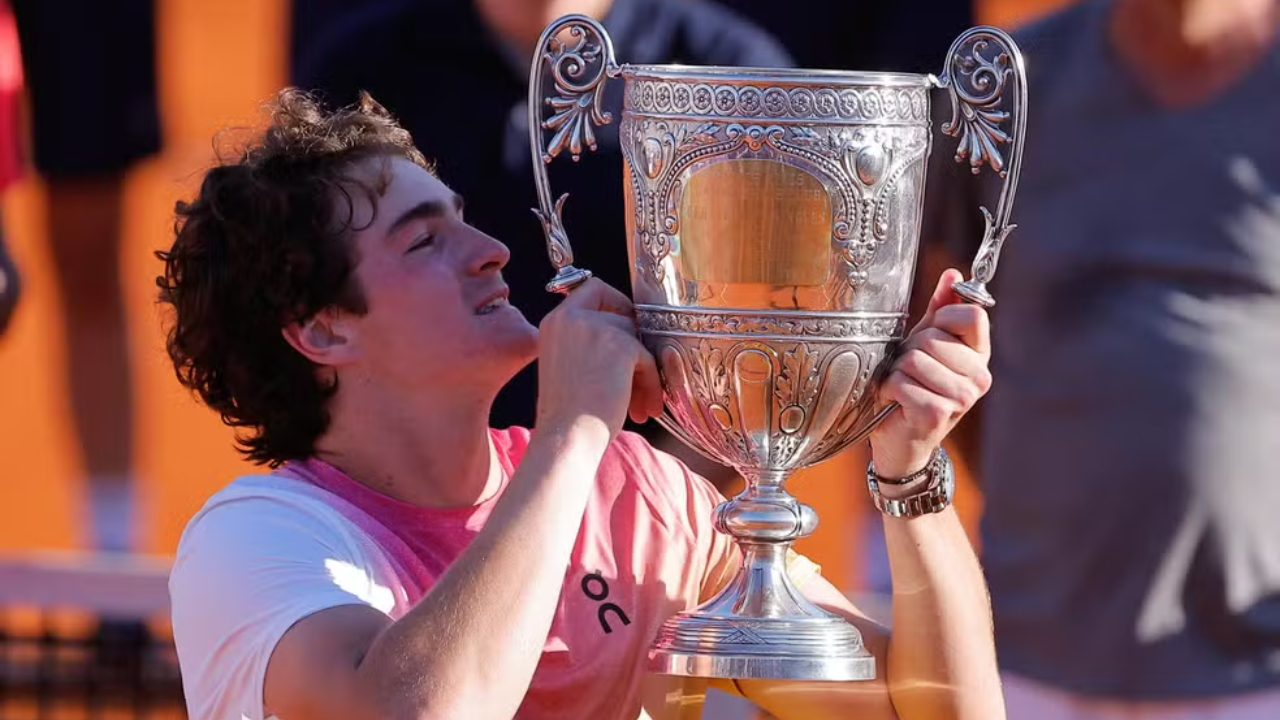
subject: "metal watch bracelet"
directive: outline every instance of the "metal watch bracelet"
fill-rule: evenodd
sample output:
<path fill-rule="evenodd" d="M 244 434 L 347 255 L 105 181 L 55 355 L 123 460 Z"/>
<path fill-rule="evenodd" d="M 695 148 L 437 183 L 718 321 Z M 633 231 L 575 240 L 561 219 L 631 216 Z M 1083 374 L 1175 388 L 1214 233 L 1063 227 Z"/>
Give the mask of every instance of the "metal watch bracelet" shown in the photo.
<path fill-rule="evenodd" d="M 874 506 L 884 514 L 897 518 L 911 518 L 941 512 L 951 505 L 954 494 L 954 470 L 949 457 L 940 446 L 923 469 L 901 480 L 887 480 L 876 475 L 873 462 L 868 464 L 867 483 Z M 896 499 L 885 498 L 880 491 L 881 484 L 901 486 L 924 478 L 928 477 L 929 481 L 925 488 L 907 497 Z"/>

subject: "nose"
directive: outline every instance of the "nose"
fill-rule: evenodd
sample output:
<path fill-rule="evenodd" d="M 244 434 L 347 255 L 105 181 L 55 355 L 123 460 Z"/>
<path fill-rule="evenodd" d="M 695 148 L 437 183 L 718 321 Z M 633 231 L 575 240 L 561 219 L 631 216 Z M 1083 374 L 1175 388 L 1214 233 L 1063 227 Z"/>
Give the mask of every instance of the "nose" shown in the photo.
<path fill-rule="evenodd" d="M 510 250 L 504 243 L 478 230 L 473 230 L 473 236 L 467 261 L 467 268 L 470 273 L 478 275 L 501 270 L 510 261 Z"/>

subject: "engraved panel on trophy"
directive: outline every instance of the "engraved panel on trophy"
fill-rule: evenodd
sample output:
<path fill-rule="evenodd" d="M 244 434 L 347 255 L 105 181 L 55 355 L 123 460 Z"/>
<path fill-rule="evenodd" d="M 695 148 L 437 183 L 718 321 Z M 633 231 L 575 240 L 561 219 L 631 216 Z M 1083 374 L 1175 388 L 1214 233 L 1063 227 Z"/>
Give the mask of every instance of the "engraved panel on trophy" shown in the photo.
<path fill-rule="evenodd" d="M 743 158 L 717 162 L 697 171 L 683 183 L 679 209 L 680 232 L 672 256 L 678 263 L 683 277 L 705 287 L 715 307 L 774 308 L 779 289 L 824 286 L 831 272 L 832 198 L 822 182 L 803 169 L 771 160 Z"/>

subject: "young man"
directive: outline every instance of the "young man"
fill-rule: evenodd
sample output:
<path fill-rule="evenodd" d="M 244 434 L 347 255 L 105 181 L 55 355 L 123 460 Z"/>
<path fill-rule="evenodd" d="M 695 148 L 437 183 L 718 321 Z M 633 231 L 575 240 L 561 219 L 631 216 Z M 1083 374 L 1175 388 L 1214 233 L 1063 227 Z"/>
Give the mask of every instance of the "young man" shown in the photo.
<path fill-rule="evenodd" d="M 663 620 L 710 597 L 725 584 L 741 559 L 734 544 L 710 526 L 718 493 L 678 462 L 621 428 L 625 416 L 642 421 L 660 411 L 661 395 L 655 363 L 637 339 L 629 300 L 597 279 L 576 288 L 536 329 L 507 300 L 505 246 L 464 222 L 461 199 L 430 172 L 407 133 L 367 96 L 354 108 L 328 114 L 298 91 L 283 92 L 264 136 L 238 159 L 210 170 L 194 202 L 179 205 L 180 226 L 158 283 L 175 316 L 167 345 L 180 380 L 237 429 L 246 455 L 275 469 L 236 480 L 209 501 L 184 532 L 171 579 L 174 630 L 191 717 L 307 720 L 376 718 L 561 719 L 621 720 L 686 717 L 678 680 L 645 674 L 646 650 Z M 789 568 L 807 596 L 856 622 L 879 663 L 877 681 L 860 683 L 725 683 L 783 718 L 861 717 L 870 720 L 999 720 L 1003 713 L 983 578 L 953 508 L 884 522 L 895 578 L 893 635 L 868 620 L 798 555 Z M 871 438 L 877 473 L 900 479 L 924 469 L 950 428 L 988 388 L 988 324 L 983 310 L 957 302 L 948 287 L 960 274 L 947 272 L 886 385 L 883 399 L 903 405 Z M 489 407 L 504 382 L 538 357 L 540 390 L 536 429 L 492 430 Z M 892 490 L 894 497 L 920 493 L 939 480 L 928 473 Z"/>
<path fill-rule="evenodd" d="M 467 199 L 476 228 L 507 243 L 513 258 L 505 275 L 512 301 L 536 326 L 558 303 L 544 288 L 550 268 L 540 223 L 529 223 L 530 208 L 537 206 L 527 120 L 529 65 L 544 27 L 565 14 L 582 13 L 599 20 L 610 34 L 619 63 L 786 67 L 793 60 L 769 33 L 716 3 L 697 0 L 414 0 L 325 0 L 319 22 L 313 9 L 294 15 L 292 83 L 339 104 L 352 103 L 365 89 L 378 99 L 421 144 L 441 179 Z M 625 173 L 617 122 L 596 129 L 597 148 L 575 163 L 554 163 L 546 168 L 554 188 L 571 196 L 566 219 L 570 236 L 600 240 L 575 243 L 575 259 L 606 283 L 626 293 L 631 284 L 625 243 L 603 240 L 624 237 L 626 208 L 617 180 Z M 527 426 L 534 421 L 537 395 L 537 363 L 528 364 L 505 385 L 492 406 L 493 427 Z M 620 118 L 623 82 L 606 82 L 602 106 Z M 631 428 L 659 443 L 671 439 L 655 422 Z M 440 112 L 447 97 L 448 112 Z"/>

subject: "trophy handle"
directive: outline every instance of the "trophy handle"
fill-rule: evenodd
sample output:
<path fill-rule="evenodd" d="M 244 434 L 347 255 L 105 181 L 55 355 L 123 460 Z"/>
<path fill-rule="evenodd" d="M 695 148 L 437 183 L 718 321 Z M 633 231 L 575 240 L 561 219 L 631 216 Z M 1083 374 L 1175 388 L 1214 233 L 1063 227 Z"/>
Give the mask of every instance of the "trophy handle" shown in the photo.
<path fill-rule="evenodd" d="M 580 159 L 584 143 L 591 150 L 597 150 L 594 127 L 612 122 L 611 114 L 603 111 L 601 105 L 605 78 L 618 72 L 611 39 L 601 24 L 583 14 L 571 14 L 560 18 L 545 28 L 539 40 L 530 72 L 528 107 L 528 120 L 535 181 L 540 208 L 532 210 L 541 222 L 546 236 L 549 257 L 557 272 L 546 288 L 550 292 L 567 293 L 591 277 L 591 272 L 573 267 L 573 253 L 560 216 L 568 193 L 563 194 L 552 204 L 546 165 L 567 148 L 575 162 Z M 550 98 L 543 95 L 543 61 L 549 66 L 554 80 L 556 94 Z M 541 119 L 540 106 L 545 103 L 553 108 L 553 115 L 545 121 Z M 553 130 L 554 134 L 544 149 L 542 142 L 542 130 Z M 568 41 L 560 38 L 565 31 L 570 36 Z"/>
<path fill-rule="evenodd" d="M 1010 36 L 997 28 L 981 26 L 970 29 L 958 37 L 948 52 L 945 72 L 938 82 L 948 92 L 952 107 L 952 119 L 941 128 L 946 135 L 960 138 L 955 160 L 961 163 L 967 158 L 975 176 L 986 164 L 1004 179 L 995 216 L 985 206 L 980 208 L 985 221 L 984 235 L 972 265 L 970 279 L 956 283 L 954 289 L 964 300 L 990 308 L 996 303 L 986 286 L 994 277 L 1002 245 L 1015 226 L 1009 222 L 1020 173 L 1027 118 L 1027 80 L 1024 60 L 1019 48 Z M 1005 92 L 1010 83 L 1015 91 L 1008 107 L 1001 108 Z M 1002 127 L 1012 117 L 1012 132 L 1006 132 Z M 999 147 L 1009 144 L 1007 160 Z"/>
<path fill-rule="evenodd" d="M 952 119 L 941 128 L 944 134 L 960 138 L 955 160 L 961 163 L 967 158 L 975 176 L 986 164 L 1004 179 L 995 216 L 984 206 L 980 207 L 985 223 L 984 235 L 971 267 L 971 278 L 954 284 L 953 289 L 964 301 L 990 308 L 996 302 L 986 286 L 994 278 L 1002 245 L 1016 225 L 1009 222 L 1021 166 L 1027 116 L 1027 82 L 1024 59 L 1018 46 L 1008 34 L 994 27 L 980 26 L 961 33 L 948 52 L 945 72 L 937 82 L 940 87 L 948 91 L 952 107 Z M 892 402 L 875 414 L 849 443 L 856 443 L 865 438 L 901 406 Z M 1000 108 L 1010 79 L 1015 89 L 1011 102 L 1012 110 Z M 1012 117 L 1012 132 L 1006 132 L 1001 126 Z M 1007 160 L 999 146 L 1010 145 Z"/>

